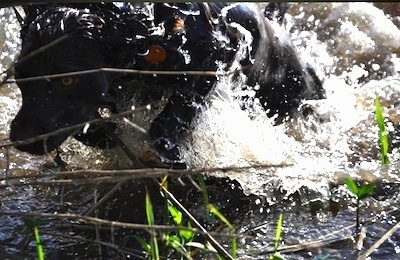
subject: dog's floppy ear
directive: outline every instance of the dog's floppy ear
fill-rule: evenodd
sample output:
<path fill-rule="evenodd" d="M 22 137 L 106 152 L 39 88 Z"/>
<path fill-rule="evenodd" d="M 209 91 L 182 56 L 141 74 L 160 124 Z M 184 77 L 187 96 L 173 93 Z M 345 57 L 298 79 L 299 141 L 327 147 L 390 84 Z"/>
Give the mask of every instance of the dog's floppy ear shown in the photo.
<path fill-rule="evenodd" d="M 110 63 L 117 63 L 116 65 L 122 61 L 122 63 L 130 63 L 131 61 L 129 57 L 144 53 L 148 50 L 149 45 L 148 38 L 148 29 L 146 25 L 140 21 L 136 19 L 131 18 L 121 19 L 115 19 L 106 25 L 106 28 L 102 29 L 108 32 L 102 36 L 101 42 L 104 47 L 106 47 L 107 52 L 103 53 L 109 58 Z"/>
<path fill-rule="evenodd" d="M 127 20 L 126 25 L 128 29 L 125 33 L 125 37 L 131 41 L 130 44 L 131 46 L 135 46 L 135 50 L 133 50 L 137 53 L 145 53 L 148 49 L 149 48 L 148 35 L 149 34 L 147 26 L 143 23 L 137 20 Z"/>
<path fill-rule="evenodd" d="M 30 4 L 28 5 L 24 5 L 23 8 L 24 11 L 26 16 L 25 20 L 25 24 L 29 24 L 31 22 L 36 19 L 36 17 L 43 13 L 46 9 L 48 6 L 48 4 Z"/>
<path fill-rule="evenodd" d="M 24 5 L 23 8 L 25 15 L 24 21 L 21 30 L 21 39 L 24 39 L 29 29 L 29 25 L 40 15 L 46 10 L 46 7 L 48 7 L 48 4 L 30 4 L 28 5 Z"/>
<path fill-rule="evenodd" d="M 125 20 L 121 23 L 116 24 L 119 35 L 125 37 L 127 41 L 133 41 L 133 43 L 135 43 L 140 40 L 146 38 L 148 34 L 148 29 L 146 25 L 140 21 L 136 19 L 123 19 Z"/>

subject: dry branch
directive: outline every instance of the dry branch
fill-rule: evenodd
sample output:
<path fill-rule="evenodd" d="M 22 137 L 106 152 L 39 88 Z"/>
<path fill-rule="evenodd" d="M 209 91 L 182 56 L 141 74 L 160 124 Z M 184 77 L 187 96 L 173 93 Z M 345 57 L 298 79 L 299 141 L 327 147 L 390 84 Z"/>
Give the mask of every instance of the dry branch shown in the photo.
<path fill-rule="evenodd" d="M 66 213 L 59 213 L 55 214 L 51 213 L 29 212 L 8 211 L 0 211 L 0 215 L 16 216 L 23 217 L 41 218 L 48 219 L 68 219 L 81 221 L 90 224 L 94 224 L 92 225 L 98 224 L 116 228 L 124 228 L 146 230 L 155 229 L 161 231 L 173 231 L 186 230 L 202 234 L 202 231 L 194 228 L 190 228 L 182 226 L 180 227 L 174 226 L 158 225 L 154 225 L 150 226 L 146 224 L 126 223 L 127 222 L 112 221 L 98 218 L 79 215 Z"/>
<path fill-rule="evenodd" d="M 156 71 L 127 69 L 113 68 L 100 68 L 96 69 L 93 69 L 78 71 L 63 73 L 45 75 L 30 77 L 11 80 L 7 80 L 1 83 L 0 84 L 7 84 L 25 82 L 33 81 L 38 80 L 49 80 L 55 78 L 87 74 L 103 72 L 114 73 L 132 74 L 145 75 L 172 75 L 195 76 L 226 76 L 230 74 L 229 72 L 202 71 Z"/>
<path fill-rule="evenodd" d="M 8 181 L 15 179 L 23 179 L 26 181 L 4 184 L 0 185 L 0 188 L 16 186 L 24 186 L 28 185 L 35 186 L 72 185 L 96 184 L 101 183 L 114 183 L 122 181 L 135 180 L 137 179 L 162 177 L 166 175 L 173 177 L 180 177 L 186 175 L 195 175 L 201 173 L 226 172 L 230 171 L 241 172 L 251 169 L 258 168 L 256 169 L 277 168 L 287 167 L 292 166 L 287 164 L 269 165 L 264 165 L 258 164 L 244 167 L 227 167 L 205 168 L 183 169 L 155 168 L 128 169 L 124 170 L 91 170 L 61 171 L 54 175 L 44 174 L 17 176 L 13 176 L 2 178 L 0 178 L 0 181 Z M 53 177 L 58 178 L 53 180 L 44 180 L 41 178 L 51 178 Z M 59 179 L 65 177 L 67 179 Z"/>
<path fill-rule="evenodd" d="M 380 247 L 383 242 L 387 240 L 390 236 L 398 230 L 400 229 L 400 222 L 399 222 L 389 230 L 377 241 L 368 249 L 365 253 L 358 257 L 358 260 L 364 260 L 372 254 L 376 249 Z"/>
<path fill-rule="evenodd" d="M 91 120 L 78 124 L 63 128 L 47 133 L 23 140 L 16 141 L 12 142 L 4 140 L 3 139 L 0 143 L 0 147 L 7 147 L 14 146 L 23 145 L 39 141 L 44 140 L 49 137 L 54 136 L 60 134 L 64 132 L 68 132 L 80 129 L 84 127 L 89 124 L 99 123 L 111 121 L 116 119 L 125 117 L 126 116 L 136 112 L 141 111 L 148 109 L 149 108 L 144 107 L 140 107 L 134 109 L 121 112 L 110 116 L 105 118 L 100 118 Z"/>

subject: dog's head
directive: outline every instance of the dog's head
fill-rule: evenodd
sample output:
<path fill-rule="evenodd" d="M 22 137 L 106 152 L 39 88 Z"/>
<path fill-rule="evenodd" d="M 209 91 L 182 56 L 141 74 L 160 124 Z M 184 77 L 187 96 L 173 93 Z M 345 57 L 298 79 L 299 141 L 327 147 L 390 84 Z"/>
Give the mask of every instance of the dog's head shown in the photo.
<path fill-rule="evenodd" d="M 21 30 L 22 48 L 18 63 L 15 68 L 15 77 L 22 94 L 22 106 L 12 123 L 10 137 L 12 141 L 22 140 L 87 121 L 96 116 L 98 108 L 110 105 L 108 93 L 110 88 L 111 76 L 103 72 L 73 75 L 69 74 L 60 77 L 25 80 L 26 78 L 95 69 L 103 67 L 121 66 L 125 61 L 127 52 L 131 58 L 138 50 L 134 48 L 140 45 L 133 42 L 138 39 L 137 35 L 146 33 L 146 28 L 137 21 L 128 25 L 123 21 L 119 20 L 120 14 L 116 14 L 114 10 L 105 11 L 98 7 L 81 9 L 69 7 L 48 7 L 42 14 L 32 9 L 28 10 L 25 27 Z M 18 146 L 19 149 L 36 154 L 42 154 L 59 146 L 73 131 L 46 138 L 45 142 L 41 141 L 25 145 Z"/>

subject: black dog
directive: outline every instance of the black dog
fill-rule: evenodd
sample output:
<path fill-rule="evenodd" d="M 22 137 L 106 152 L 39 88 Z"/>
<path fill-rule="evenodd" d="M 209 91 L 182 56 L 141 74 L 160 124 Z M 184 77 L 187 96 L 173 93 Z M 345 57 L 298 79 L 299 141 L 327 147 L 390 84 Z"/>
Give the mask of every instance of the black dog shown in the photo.
<path fill-rule="evenodd" d="M 44 75 L 108 67 L 146 70 L 193 71 L 241 70 L 248 78 L 246 85 L 252 87 L 268 115 L 286 116 L 296 110 L 303 99 L 319 99 L 324 97 L 324 90 L 312 70 L 302 64 L 290 42 L 276 34 L 270 21 L 250 4 L 234 3 L 198 3 L 108 4 L 35 5 L 26 7 L 25 26 L 21 29 L 22 49 L 15 71 L 16 79 Z M 22 140 L 99 117 L 98 109 L 105 106 L 116 112 L 115 94 L 118 90 L 117 86 L 127 79 L 136 87 L 134 95 L 140 94 L 143 103 L 161 98 L 167 88 L 170 92 L 167 104 L 151 123 L 148 132 L 151 143 L 164 162 L 174 164 L 182 162 L 177 145 L 183 134 L 190 131 L 193 119 L 201 108 L 217 79 L 212 76 L 123 76 L 102 72 L 17 83 L 23 95 L 23 105 L 11 125 L 11 140 Z M 59 146 L 70 135 L 74 133 L 76 138 L 91 145 L 103 135 L 101 125 L 86 134 L 69 132 L 50 137 L 45 140 L 16 147 L 21 150 L 36 154 L 42 154 Z M 23 61 L 24 57 L 56 40 L 60 42 Z"/>

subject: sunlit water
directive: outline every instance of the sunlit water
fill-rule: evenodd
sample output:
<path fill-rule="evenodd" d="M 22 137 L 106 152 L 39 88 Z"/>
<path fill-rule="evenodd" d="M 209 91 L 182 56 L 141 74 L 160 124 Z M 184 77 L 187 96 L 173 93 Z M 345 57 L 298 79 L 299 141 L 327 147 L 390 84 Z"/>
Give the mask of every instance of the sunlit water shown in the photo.
<path fill-rule="evenodd" d="M 243 111 L 221 98 L 221 94 L 214 97 L 209 108 L 200 120 L 200 126 L 193 139 L 195 155 L 190 157 L 196 166 L 227 166 L 257 164 L 290 164 L 294 166 L 263 171 L 257 170 L 239 174 L 229 173 L 230 177 L 238 180 L 249 193 L 264 194 L 269 192 L 262 186 L 276 178 L 287 191 L 296 191 L 301 185 L 312 186 L 319 191 L 324 183 L 349 175 L 353 177 L 361 175 L 367 178 L 383 178 L 390 181 L 398 181 L 399 156 L 395 148 L 390 156 L 391 164 L 387 167 L 381 167 L 376 127 L 374 121 L 374 98 L 379 97 L 382 104 L 390 108 L 385 111 L 389 117 L 395 119 L 388 126 L 394 133 L 398 123 L 398 108 L 393 108 L 400 96 L 399 80 L 398 76 L 399 62 L 396 54 L 400 47 L 400 31 L 380 10 L 369 4 L 347 4 L 335 4 L 305 5 L 296 10 L 292 9 L 292 16 L 288 15 L 287 27 L 292 33 L 292 37 L 304 58 L 315 66 L 324 81 L 324 86 L 327 91 L 327 100 L 307 102 L 315 108 L 315 114 L 307 118 L 295 119 L 278 126 L 272 126 L 272 122 L 261 115 L 254 120 L 248 119 Z M 231 86 L 222 84 L 216 88 L 225 94 Z"/>
<path fill-rule="evenodd" d="M 292 15 L 287 15 L 286 25 L 302 57 L 316 68 L 327 92 L 327 99 L 316 101 L 304 101 L 314 107 L 315 113 L 308 118 L 297 118 L 278 126 L 273 126 L 273 120 L 266 118 L 261 111 L 256 111 L 257 117 L 252 120 L 247 116 L 248 112 L 240 110 L 234 99 L 235 82 L 221 80 L 206 110 L 198 121 L 198 125 L 189 142 L 186 157 L 190 165 L 196 167 L 213 167 L 246 166 L 258 164 L 269 165 L 287 164 L 292 166 L 275 168 L 264 170 L 255 169 L 244 173 L 229 173 L 228 176 L 239 181 L 246 192 L 256 194 L 268 194 L 268 190 L 263 186 L 275 179 L 288 191 L 294 191 L 303 185 L 319 189 L 328 182 L 347 175 L 355 177 L 361 174 L 366 178 L 382 178 L 397 182 L 399 157 L 395 148 L 390 156 L 391 164 L 387 167 L 381 167 L 376 127 L 374 121 L 374 98 L 379 97 L 382 104 L 390 108 L 384 112 L 393 119 L 389 126 L 393 133 L 398 124 L 398 109 L 393 107 L 400 96 L 399 80 L 398 76 L 399 62 L 396 54 L 400 47 L 400 31 L 382 11 L 369 4 L 337 4 L 306 5 L 292 10 Z"/>
<path fill-rule="evenodd" d="M 256 167 L 240 172 L 233 171 L 212 173 L 216 176 L 225 177 L 238 181 L 245 194 L 253 194 L 261 196 L 250 209 L 234 221 L 239 231 L 251 235 L 253 239 L 240 241 L 244 247 L 242 254 L 264 259 L 262 251 L 271 246 L 276 213 L 283 210 L 288 213 L 285 222 L 285 237 L 290 238 L 287 244 L 302 242 L 324 236 L 348 226 L 354 222 L 352 208 L 342 210 L 335 217 L 328 213 L 320 213 L 315 220 L 307 211 L 299 215 L 303 205 L 313 199 L 324 201 L 347 194 L 343 186 L 332 190 L 332 184 L 341 183 L 346 176 L 395 185 L 399 181 L 400 155 L 395 147 L 389 155 L 391 163 L 387 166 L 381 166 L 378 139 L 378 130 L 374 120 L 374 98 L 379 97 L 386 115 L 393 145 L 400 146 L 399 126 L 400 112 L 398 104 L 400 98 L 399 71 L 400 31 L 396 25 L 399 18 L 387 16 L 379 9 L 368 3 L 322 3 L 318 4 L 296 4 L 289 9 L 284 25 L 304 60 L 312 64 L 323 81 L 328 97 L 323 100 L 304 102 L 313 107 L 314 112 L 307 118 L 299 117 L 277 126 L 256 107 L 252 113 L 254 120 L 248 117 L 248 111 L 241 111 L 235 99 L 235 83 L 226 78 L 221 79 L 202 114 L 197 120 L 195 129 L 188 139 L 182 151 L 190 167 L 230 167 L 262 165 L 272 167 L 260 169 Z M 129 164 L 121 156 L 113 157 L 118 151 L 101 152 L 71 141 L 63 146 L 64 152 L 61 156 L 70 168 L 98 168 L 125 167 Z M 11 9 L 0 9 L 0 68 L 2 72 L 16 59 L 19 43 L 18 34 L 19 26 Z M 398 221 L 398 215 L 386 214 L 385 210 L 397 210 L 399 192 L 394 192 L 382 202 L 372 200 L 365 210 L 365 216 L 378 217 L 377 223 L 368 231 L 378 237 Z M 10 189 L 1 193 L 2 210 L 50 210 L 50 206 L 39 204 L 35 197 L 46 197 L 46 192 L 28 189 L 21 194 Z M 0 137 L 6 139 L 10 123 L 20 104 L 19 91 L 15 85 L 7 85 L 0 88 L 1 110 Z M 10 149 L 10 174 L 26 174 L 41 171 L 49 158 L 32 156 Z M 323 253 L 334 257 L 328 259 L 356 258 L 352 244 L 343 244 L 325 249 Z M 387 257 L 394 256 L 400 248 L 400 235 L 398 231 L 376 254 Z M 11 241 L 15 230 L 9 227 L 0 230 L 2 241 Z M 309 259 L 322 252 L 295 254 L 292 259 Z M 5 151 L 0 156 L 1 169 L 4 174 L 7 165 Z M 287 202 L 280 206 L 279 200 L 297 194 L 298 200 Z M 344 229 L 338 237 L 352 234 L 352 230 Z M 281 197 L 276 195 L 277 191 L 287 195 Z M 375 241 L 371 239 L 366 242 L 370 245 Z"/>

